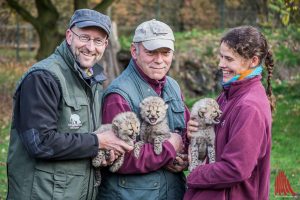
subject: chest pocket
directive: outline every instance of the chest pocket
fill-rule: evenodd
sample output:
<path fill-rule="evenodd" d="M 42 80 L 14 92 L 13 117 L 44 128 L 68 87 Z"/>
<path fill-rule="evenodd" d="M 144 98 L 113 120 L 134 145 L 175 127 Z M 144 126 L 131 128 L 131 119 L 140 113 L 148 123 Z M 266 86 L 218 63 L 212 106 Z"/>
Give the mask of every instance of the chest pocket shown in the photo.
<path fill-rule="evenodd" d="M 90 115 L 91 117 L 89 104 L 87 98 L 81 96 L 77 96 L 73 95 L 74 96 L 67 95 L 69 96 L 63 96 L 63 100 L 61 101 L 60 110 L 61 110 L 60 115 L 58 122 L 58 128 L 60 132 L 67 132 L 71 133 L 80 132 L 85 132 L 89 131 L 90 117 Z"/>
<path fill-rule="evenodd" d="M 168 112 L 168 116 L 169 126 L 172 131 L 177 131 L 180 133 L 182 132 L 185 127 L 184 113 L 185 109 L 184 105 L 182 101 L 174 100 L 167 102 L 169 106 Z"/>
<path fill-rule="evenodd" d="M 120 189 L 119 192 L 120 192 L 122 197 L 129 197 L 124 199 L 152 199 L 150 200 L 158 199 L 159 194 L 160 182 L 160 175 L 157 171 L 152 173 L 141 175 L 134 175 L 120 176 L 118 181 L 118 185 Z"/>

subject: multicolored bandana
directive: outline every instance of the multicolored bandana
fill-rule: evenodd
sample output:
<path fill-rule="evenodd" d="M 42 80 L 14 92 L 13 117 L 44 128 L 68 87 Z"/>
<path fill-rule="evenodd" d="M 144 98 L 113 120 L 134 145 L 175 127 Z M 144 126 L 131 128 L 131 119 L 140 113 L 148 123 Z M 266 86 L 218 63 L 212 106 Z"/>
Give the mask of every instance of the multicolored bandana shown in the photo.
<path fill-rule="evenodd" d="M 222 86 L 226 88 L 230 86 L 231 84 L 232 83 L 240 80 L 252 78 L 252 77 L 257 76 L 262 74 L 263 67 L 260 65 L 252 69 L 249 69 L 245 71 L 240 74 L 238 74 L 228 81 L 226 82 L 222 82 Z"/>

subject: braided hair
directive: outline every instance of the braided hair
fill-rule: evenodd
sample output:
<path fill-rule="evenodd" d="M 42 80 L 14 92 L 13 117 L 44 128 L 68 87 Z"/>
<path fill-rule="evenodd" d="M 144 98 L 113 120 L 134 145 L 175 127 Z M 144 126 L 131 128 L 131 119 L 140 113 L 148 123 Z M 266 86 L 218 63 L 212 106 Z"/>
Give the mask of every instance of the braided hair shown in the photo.
<path fill-rule="evenodd" d="M 269 47 L 266 39 L 264 35 L 256 28 L 252 26 L 242 26 L 231 29 L 227 32 L 221 39 L 220 43 L 224 43 L 235 52 L 239 54 L 242 57 L 246 59 L 250 59 L 256 56 L 260 59 L 260 64 L 264 64 L 266 69 L 268 73 L 267 80 L 267 86 L 266 91 L 268 98 L 270 102 L 271 110 L 274 111 L 275 109 L 275 98 L 273 94 L 271 85 L 271 81 L 273 74 L 274 63 L 272 53 Z"/>

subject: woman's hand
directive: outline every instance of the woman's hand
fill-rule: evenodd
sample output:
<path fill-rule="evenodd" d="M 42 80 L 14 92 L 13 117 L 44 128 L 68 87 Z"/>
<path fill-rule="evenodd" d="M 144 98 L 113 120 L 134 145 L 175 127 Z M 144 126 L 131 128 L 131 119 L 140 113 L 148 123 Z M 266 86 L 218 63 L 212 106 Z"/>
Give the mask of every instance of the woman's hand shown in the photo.
<path fill-rule="evenodd" d="M 190 119 L 187 124 L 187 135 L 188 139 L 190 139 L 192 135 L 192 132 L 194 132 L 198 131 L 199 127 L 199 123 L 194 120 L 195 119 Z"/>

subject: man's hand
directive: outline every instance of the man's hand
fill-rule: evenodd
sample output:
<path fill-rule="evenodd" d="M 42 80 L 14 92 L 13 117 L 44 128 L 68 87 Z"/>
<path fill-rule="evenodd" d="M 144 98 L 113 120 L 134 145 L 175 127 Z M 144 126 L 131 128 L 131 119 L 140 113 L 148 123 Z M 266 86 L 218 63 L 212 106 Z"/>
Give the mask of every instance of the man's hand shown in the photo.
<path fill-rule="evenodd" d="M 181 156 L 176 156 L 176 159 L 172 162 L 174 163 L 169 164 L 166 166 L 164 167 L 168 170 L 175 173 L 176 172 L 180 172 L 186 169 L 187 169 L 188 163 L 188 156 L 185 154 L 181 154 Z"/>
<path fill-rule="evenodd" d="M 184 146 L 182 139 L 182 138 L 179 134 L 175 133 L 171 133 L 171 137 L 168 140 L 173 146 L 176 152 L 181 152 Z"/>
<path fill-rule="evenodd" d="M 192 135 L 192 132 L 194 132 L 198 131 L 199 127 L 199 123 L 192 119 L 190 119 L 187 124 L 187 137 L 190 139 Z"/>
<path fill-rule="evenodd" d="M 114 154 L 118 155 L 123 154 L 127 151 L 129 151 L 133 150 L 133 147 L 129 145 L 117 137 L 115 135 L 111 130 L 100 133 L 97 133 L 97 131 L 95 132 L 98 138 L 99 145 L 99 149 L 112 150 L 114 150 Z"/>

